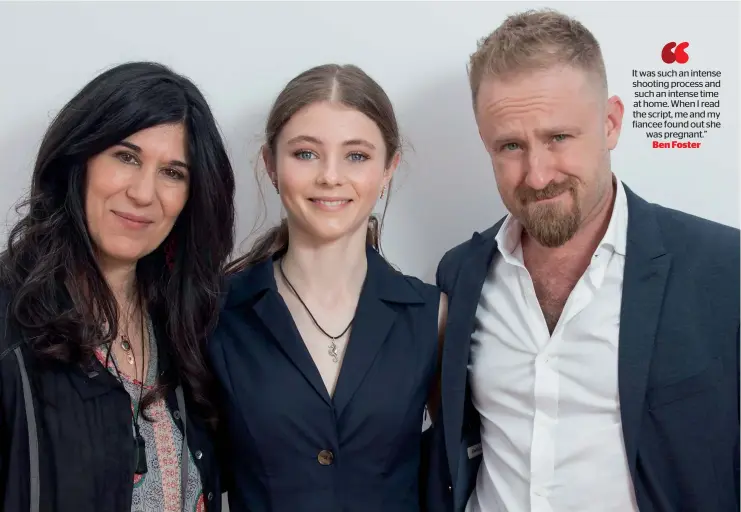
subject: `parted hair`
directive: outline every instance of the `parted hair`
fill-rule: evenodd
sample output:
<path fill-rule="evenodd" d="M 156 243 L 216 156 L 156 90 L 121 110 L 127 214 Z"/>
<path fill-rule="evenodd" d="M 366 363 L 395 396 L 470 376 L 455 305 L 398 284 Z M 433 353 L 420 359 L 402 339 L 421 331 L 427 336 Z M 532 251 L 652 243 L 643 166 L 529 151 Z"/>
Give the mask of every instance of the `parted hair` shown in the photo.
<path fill-rule="evenodd" d="M 399 127 L 392 103 L 383 88 L 361 68 L 355 65 L 324 64 L 313 67 L 302 72 L 289 81 L 273 103 L 266 123 L 264 149 L 275 155 L 277 140 L 283 128 L 296 113 L 314 103 L 327 101 L 339 103 L 365 114 L 377 125 L 383 137 L 385 148 L 385 167 L 389 167 L 396 154 L 400 152 L 402 144 Z M 256 240 L 249 251 L 228 265 L 226 272 L 230 274 L 237 273 L 249 266 L 284 252 L 288 245 L 288 223 L 284 218 L 279 225 L 273 227 Z M 386 208 L 380 219 L 373 214 L 368 219 L 366 242 L 380 252 L 380 240 Z M 387 208 L 391 193 L 391 182 L 389 185 L 385 207 Z"/>

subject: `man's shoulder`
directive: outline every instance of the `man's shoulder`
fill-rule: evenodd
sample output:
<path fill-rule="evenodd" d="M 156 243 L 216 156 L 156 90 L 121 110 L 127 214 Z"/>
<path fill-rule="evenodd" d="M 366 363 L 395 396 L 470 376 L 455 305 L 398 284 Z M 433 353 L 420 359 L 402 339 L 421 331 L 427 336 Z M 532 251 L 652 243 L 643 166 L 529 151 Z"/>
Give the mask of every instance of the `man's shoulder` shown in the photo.
<path fill-rule="evenodd" d="M 673 273 L 683 283 L 682 287 L 686 290 L 694 284 L 699 286 L 713 296 L 726 298 L 733 297 L 738 301 L 738 285 L 740 277 L 741 257 L 741 232 L 736 228 L 692 214 L 660 205 L 652 204 L 664 251 L 671 256 Z"/>
<path fill-rule="evenodd" d="M 503 217 L 493 226 L 481 232 L 474 232 L 469 238 L 446 251 L 442 257 L 438 265 L 436 278 L 438 286 L 447 292 L 452 286 L 458 274 L 460 268 L 477 244 L 477 239 L 481 238 L 486 239 L 495 237 L 504 219 Z"/>
<path fill-rule="evenodd" d="M 741 251 L 741 231 L 737 228 L 682 211 L 657 204 L 652 204 L 656 215 L 667 250 L 672 253 L 685 254 L 690 257 L 697 257 L 705 254 L 721 259 L 725 257 L 738 259 Z"/>

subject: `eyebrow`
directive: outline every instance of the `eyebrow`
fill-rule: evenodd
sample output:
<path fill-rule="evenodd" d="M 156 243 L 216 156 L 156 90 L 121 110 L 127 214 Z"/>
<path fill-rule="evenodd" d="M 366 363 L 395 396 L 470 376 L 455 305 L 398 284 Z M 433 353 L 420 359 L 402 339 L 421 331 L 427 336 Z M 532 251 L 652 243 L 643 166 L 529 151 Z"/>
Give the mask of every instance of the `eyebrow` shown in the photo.
<path fill-rule="evenodd" d="M 569 134 L 580 134 L 582 130 L 575 126 L 569 126 L 563 125 L 561 126 L 555 126 L 552 128 L 540 129 L 536 129 L 535 132 L 539 137 L 545 137 L 564 133 Z M 513 133 L 506 133 L 495 138 L 493 142 L 496 144 L 508 143 L 513 142 L 520 141 L 522 138 L 520 134 L 512 132 Z"/>
<path fill-rule="evenodd" d="M 143 152 L 140 147 L 134 144 L 127 141 L 122 141 L 117 144 L 126 147 L 140 154 Z M 167 164 L 170 165 L 180 167 L 187 169 L 189 168 L 187 164 L 181 161 L 177 160 L 172 160 Z"/>
<path fill-rule="evenodd" d="M 310 136 L 305 135 L 301 135 L 292 138 L 287 141 L 287 144 L 295 144 L 301 142 L 306 142 L 313 143 L 319 145 L 323 145 L 322 141 L 317 138 Z M 376 149 L 375 145 L 364 139 L 357 138 L 344 141 L 342 146 L 352 146 L 361 145 L 366 147 L 372 150 Z"/>

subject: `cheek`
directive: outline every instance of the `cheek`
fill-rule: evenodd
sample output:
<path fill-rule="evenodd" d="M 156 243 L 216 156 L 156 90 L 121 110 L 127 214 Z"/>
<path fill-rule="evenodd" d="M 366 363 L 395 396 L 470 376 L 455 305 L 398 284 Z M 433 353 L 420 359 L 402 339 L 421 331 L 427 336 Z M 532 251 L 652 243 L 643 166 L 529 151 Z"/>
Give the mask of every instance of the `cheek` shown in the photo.
<path fill-rule="evenodd" d="M 164 219 L 173 223 L 182 211 L 186 203 L 188 195 L 188 187 L 184 184 L 180 184 L 177 186 L 168 187 L 159 193 Z"/>
<path fill-rule="evenodd" d="M 383 169 L 364 169 L 351 176 L 352 177 L 351 181 L 355 189 L 359 195 L 370 200 L 375 201 L 377 193 L 379 194 L 384 182 L 384 173 Z"/>
<path fill-rule="evenodd" d="M 297 162 L 293 159 L 284 158 L 279 161 L 276 169 L 281 196 L 287 197 L 293 194 L 302 194 L 314 181 L 314 174 L 311 168 L 311 162 Z"/>
<path fill-rule="evenodd" d="M 107 166 L 98 164 L 94 159 L 88 167 L 84 193 L 84 204 L 86 220 L 89 230 L 96 231 L 100 228 L 101 218 L 105 212 L 108 199 L 114 196 L 121 190 L 125 188 L 125 185 L 115 171 Z"/>
<path fill-rule="evenodd" d="M 492 163 L 498 188 L 502 194 L 506 196 L 514 194 L 514 190 L 521 184 L 525 177 L 525 172 L 521 153 L 510 155 L 496 155 L 492 156 Z"/>
<path fill-rule="evenodd" d="M 566 173 L 575 177 L 584 183 L 588 183 L 594 180 L 596 173 L 602 164 L 602 154 L 599 147 L 595 145 L 595 141 L 591 141 L 584 139 L 570 144 L 559 156 L 559 167 Z"/>

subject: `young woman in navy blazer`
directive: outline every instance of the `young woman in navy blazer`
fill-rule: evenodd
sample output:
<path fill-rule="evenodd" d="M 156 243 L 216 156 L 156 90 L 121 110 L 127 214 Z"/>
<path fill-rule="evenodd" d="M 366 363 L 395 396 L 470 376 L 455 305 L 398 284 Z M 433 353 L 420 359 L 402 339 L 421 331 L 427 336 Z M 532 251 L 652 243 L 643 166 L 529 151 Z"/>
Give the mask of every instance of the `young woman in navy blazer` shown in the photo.
<path fill-rule="evenodd" d="M 356 66 L 322 65 L 304 72 L 290 81 L 274 103 L 268 118 L 262 155 L 269 177 L 287 213 L 285 220 L 261 238 L 249 253 L 231 266 L 228 295 L 208 351 L 223 393 L 224 463 L 231 512 L 343 511 L 364 512 L 415 512 L 420 510 L 419 489 L 423 412 L 436 393 L 440 350 L 447 300 L 436 287 L 394 270 L 379 253 L 379 223 L 372 213 L 379 197 L 388 199 L 392 175 L 400 160 L 400 138 L 392 104 L 380 86 Z"/>

